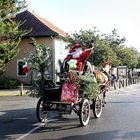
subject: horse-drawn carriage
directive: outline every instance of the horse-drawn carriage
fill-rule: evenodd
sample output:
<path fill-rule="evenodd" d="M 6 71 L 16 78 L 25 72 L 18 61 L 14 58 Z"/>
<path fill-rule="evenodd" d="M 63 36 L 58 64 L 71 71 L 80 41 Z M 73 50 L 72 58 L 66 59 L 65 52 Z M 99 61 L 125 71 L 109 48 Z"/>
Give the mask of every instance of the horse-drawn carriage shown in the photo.
<path fill-rule="evenodd" d="M 76 55 L 76 53 L 70 53 L 70 56 L 67 56 L 67 59 L 65 59 L 62 67 L 64 68 L 65 66 L 65 72 L 63 71 L 61 77 L 63 74 L 63 79 L 64 77 L 68 80 L 61 80 L 61 82 L 55 84 L 50 80 L 45 80 L 43 91 L 43 94 L 40 98 L 37 104 L 36 111 L 37 117 L 40 122 L 47 122 L 50 117 L 54 118 L 59 116 L 55 116 L 55 113 L 60 115 L 67 114 L 71 114 L 72 112 L 76 113 L 79 117 L 80 122 L 83 127 L 89 123 L 91 108 L 93 111 L 93 115 L 94 113 L 95 118 L 99 118 L 101 116 L 102 112 L 102 107 L 104 103 L 103 100 L 103 94 L 102 96 L 103 91 L 102 89 L 98 91 L 98 95 L 93 99 L 92 100 L 88 98 L 86 93 L 84 92 L 86 91 L 81 91 L 78 84 L 77 83 L 77 78 L 75 81 L 75 77 L 78 77 L 83 74 L 81 74 L 81 69 L 74 70 L 70 70 L 70 62 L 68 70 L 66 65 L 69 60 L 71 60 L 71 55 Z M 85 55 L 82 63 L 83 64 L 79 63 L 80 68 L 81 67 L 85 66 L 85 63 L 92 49 L 92 45 L 86 52 L 82 53 Z M 81 85 L 79 86 L 83 86 L 85 85 Z M 92 73 L 91 76 L 92 78 Z"/>
<path fill-rule="evenodd" d="M 53 113 L 65 114 L 70 114 L 73 112 L 75 112 L 79 117 L 80 122 L 82 126 L 84 126 L 88 124 L 90 117 L 90 111 L 92 107 L 95 118 L 99 118 L 101 116 L 103 103 L 102 100 L 102 94 L 100 91 L 99 94 L 94 100 L 89 100 L 84 92 L 81 92 L 74 88 L 73 85 L 75 84 L 67 83 L 60 83 L 56 85 L 53 84 L 52 81 L 48 80 L 46 80 L 45 85 L 44 92 L 43 96 L 38 100 L 36 111 L 38 120 L 41 122 L 47 122 L 49 116 L 50 117 L 52 114 L 52 118 L 55 118 L 55 114 L 53 117 Z M 69 86 L 70 89 L 67 89 L 67 92 L 64 94 L 76 94 L 72 96 L 68 99 L 67 97 L 67 101 L 62 101 L 62 91 L 64 91 L 64 85 L 65 85 Z M 75 90 L 75 92 L 73 91 L 71 90 Z M 70 93 L 68 93 L 68 92 L 72 92 Z M 77 95 L 76 96 L 76 97 L 73 96 Z"/>

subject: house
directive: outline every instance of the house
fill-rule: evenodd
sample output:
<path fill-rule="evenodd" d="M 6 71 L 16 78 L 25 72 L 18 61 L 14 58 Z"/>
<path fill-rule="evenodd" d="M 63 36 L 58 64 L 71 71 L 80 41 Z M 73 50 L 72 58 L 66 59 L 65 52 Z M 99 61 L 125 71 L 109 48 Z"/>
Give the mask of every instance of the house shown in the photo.
<path fill-rule="evenodd" d="M 55 79 L 55 72 L 58 68 L 59 69 L 58 61 L 59 59 L 63 60 L 66 54 L 67 50 L 65 50 L 65 47 L 67 43 L 61 38 L 67 36 L 67 33 L 66 33 L 48 21 L 47 20 L 40 17 L 34 13 L 32 13 L 27 10 L 16 15 L 16 20 L 24 23 L 21 25 L 21 29 L 23 30 L 27 30 L 32 29 L 31 32 L 30 32 L 23 37 L 18 47 L 19 47 L 19 52 L 17 56 L 14 59 L 7 63 L 6 67 L 5 68 L 5 74 L 10 77 L 15 78 L 26 84 L 30 84 L 32 79 L 32 75 L 30 71 L 28 74 L 24 74 L 22 71 L 22 67 L 25 62 L 22 60 L 30 54 L 28 53 L 32 53 L 34 52 L 34 48 L 33 47 L 30 43 L 31 43 L 31 39 L 29 38 L 33 37 L 35 38 L 37 42 L 45 44 L 52 48 L 53 52 L 53 58 L 51 64 L 50 72 L 51 78 Z"/>

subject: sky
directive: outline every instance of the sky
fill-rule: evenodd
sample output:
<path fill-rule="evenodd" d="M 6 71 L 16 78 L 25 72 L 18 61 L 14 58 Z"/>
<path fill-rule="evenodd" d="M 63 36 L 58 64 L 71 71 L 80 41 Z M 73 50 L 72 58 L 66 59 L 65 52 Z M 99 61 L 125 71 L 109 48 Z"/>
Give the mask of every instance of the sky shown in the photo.
<path fill-rule="evenodd" d="M 92 31 L 96 26 L 100 34 L 111 34 L 112 29 L 117 29 L 120 36 L 121 37 L 125 37 L 127 40 L 126 45 L 129 47 L 133 46 L 135 48 L 140 52 L 140 19 L 140 0 L 26 0 L 28 5 L 28 10 L 33 11 L 40 16 L 46 19 L 64 31 L 70 34 L 75 32 L 76 31 L 78 32 L 80 29 L 87 30 L 91 29 Z"/>

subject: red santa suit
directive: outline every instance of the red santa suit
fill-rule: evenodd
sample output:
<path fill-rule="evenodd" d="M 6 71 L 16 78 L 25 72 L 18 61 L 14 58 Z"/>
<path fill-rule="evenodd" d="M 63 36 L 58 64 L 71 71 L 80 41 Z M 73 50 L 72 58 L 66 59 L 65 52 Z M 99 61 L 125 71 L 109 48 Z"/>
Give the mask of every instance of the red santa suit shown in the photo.
<path fill-rule="evenodd" d="M 76 60 L 76 66 L 75 70 L 80 71 L 78 72 L 82 73 L 84 68 L 85 62 L 88 58 L 93 50 L 93 47 L 90 43 L 89 48 L 85 49 L 84 51 L 80 51 L 81 47 L 81 45 L 79 44 L 75 44 L 72 48 L 67 56 L 64 60 L 63 65 L 63 69 L 65 67 L 66 63 L 67 63 L 71 60 Z"/>

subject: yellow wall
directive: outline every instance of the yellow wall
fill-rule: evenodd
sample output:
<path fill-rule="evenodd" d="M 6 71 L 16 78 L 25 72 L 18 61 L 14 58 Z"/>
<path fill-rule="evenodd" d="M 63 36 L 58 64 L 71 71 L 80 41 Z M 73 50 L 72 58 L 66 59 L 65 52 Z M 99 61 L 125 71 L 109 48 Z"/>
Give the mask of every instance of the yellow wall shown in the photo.
<path fill-rule="evenodd" d="M 23 38 L 19 45 L 19 52 L 17 56 L 18 57 L 16 57 L 12 60 L 6 64 L 5 70 L 5 74 L 10 77 L 18 79 L 22 82 L 27 84 L 28 82 L 28 84 L 31 83 L 31 74 L 30 71 L 27 75 L 27 76 L 22 77 L 17 76 L 17 60 L 22 60 L 29 55 L 30 52 L 34 52 L 34 49 L 32 45 L 28 43 L 31 43 L 32 41 L 28 38 L 24 39 L 26 38 Z M 50 37 L 38 37 L 40 38 L 36 38 L 36 41 L 39 43 L 44 43 L 52 48 L 54 48 L 54 39 Z"/>

